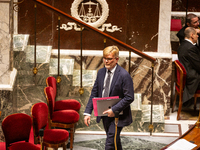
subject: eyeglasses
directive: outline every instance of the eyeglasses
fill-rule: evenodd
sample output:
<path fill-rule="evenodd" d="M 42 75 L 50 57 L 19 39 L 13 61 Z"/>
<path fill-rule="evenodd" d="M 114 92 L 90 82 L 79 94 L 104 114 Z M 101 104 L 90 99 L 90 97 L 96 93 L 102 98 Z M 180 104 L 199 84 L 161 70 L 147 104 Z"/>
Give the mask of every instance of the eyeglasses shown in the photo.
<path fill-rule="evenodd" d="M 111 61 L 112 59 L 116 59 L 114 58 L 107 58 L 103 57 L 104 60 Z"/>

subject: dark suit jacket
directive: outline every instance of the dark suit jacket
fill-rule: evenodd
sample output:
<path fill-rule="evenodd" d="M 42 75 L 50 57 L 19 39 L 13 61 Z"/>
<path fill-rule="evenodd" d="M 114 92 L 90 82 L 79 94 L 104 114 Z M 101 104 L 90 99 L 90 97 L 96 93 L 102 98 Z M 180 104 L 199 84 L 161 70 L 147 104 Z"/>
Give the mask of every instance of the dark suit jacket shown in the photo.
<path fill-rule="evenodd" d="M 185 37 L 184 32 L 185 30 L 188 26 L 187 25 L 185 26 L 176 34 L 179 39 L 180 44 L 184 41 Z M 200 50 L 200 36 L 199 34 L 198 41 L 198 47 Z M 200 27 L 200 26 L 199 25 L 199 27 Z"/>
<path fill-rule="evenodd" d="M 132 118 L 130 106 L 134 99 L 134 95 L 133 82 L 131 77 L 127 71 L 123 68 L 117 64 L 117 67 L 114 74 L 110 88 L 110 91 L 109 96 L 119 96 L 121 99 L 116 105 L 112 107 L 113 112 L 117 111 L 121 112 L 123 109 L 123 115 L 120 115 L 119 117 L 119 121 L 118 125 L 119 127 L 123 127 L 131 124 L 132 122 Z M 91 114 L 93 110 L 93 107 L 92 98 L 97 97 L 102 97 L 103 86 L 104 84 L 104 80 L 106 73 L 106 68 L 103 68 L 98 71 L 97 77 L 92 90 L 91 95 L 89 99 L 88 103 L 85 110 L 85 113 L 87 113 Z M 97 122 L 99 123 L 101 118 L 102 117 L 97 117 Z"/>
<path fill-rule="evenodd" d="M 179 42 L 182 43 L 183 42 L 185 37 L 184 32 L 185 30 L 188 26 L 187 25 L 185 26 L 176 34 L 179 39 Z"/>
<path fill-rule="evenodd" d="M 195 46 L 193 44 L 186 40 L 184 40 L 181 44 L 178 49 L 178 58 L 181 63 L 185 68 L 187 73 L 186 84 L 185 88 L 184 89 L 183 98 L 183 102 L 185 102 L 191 98 L 192 98 L 197 89 L 200 82 L 200 50 Z"/>

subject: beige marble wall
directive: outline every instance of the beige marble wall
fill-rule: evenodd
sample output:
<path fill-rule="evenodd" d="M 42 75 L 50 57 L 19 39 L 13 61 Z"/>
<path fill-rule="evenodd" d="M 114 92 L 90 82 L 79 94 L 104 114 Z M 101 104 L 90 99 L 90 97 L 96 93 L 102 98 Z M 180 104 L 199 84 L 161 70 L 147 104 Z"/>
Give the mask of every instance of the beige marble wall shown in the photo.
<path fill-rule="evenodd" d="M 10 40 L 9 25 L 9 5 L 11 4 L 7 3 L 0 3 L 0 22 L 0 84 L 6 84 L 10 83 L 10 79 L 8 71 L 9 69 L 9 58 L 10 42 L 11 38 Z"/>

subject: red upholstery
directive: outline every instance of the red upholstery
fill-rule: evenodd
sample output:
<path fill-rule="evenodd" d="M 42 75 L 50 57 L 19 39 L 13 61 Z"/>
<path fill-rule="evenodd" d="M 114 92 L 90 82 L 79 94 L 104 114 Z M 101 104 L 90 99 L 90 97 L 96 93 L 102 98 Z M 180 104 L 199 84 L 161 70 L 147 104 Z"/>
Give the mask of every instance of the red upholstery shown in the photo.
<path fill-rule="evenodd" d="M 74 123 L 78 122 L 79 118 L 79 114 L 74 110 L 59 110 L 61 111 L 56 111 L 53 113 L 52 120 L 53 122 L 68 123 Z"/>
<path fill-rule="evenodd" d="M 43 129 L 47 126 L 48 122 L 48 106 L 46 104 L 41 102 L 42 103 L 38 103 L 34 104 L 31 110 L 32 116 L 33 121 L 34 133 L 38 138 L 39 135 L 39 130 L 42 129 Z"/>
<path fill-rule="evenodd" d="M 53 88 L 54 92 L 54 96 L 56 96 L 57 92 L 57 83 L 55 78 L 51 76 L 49 77 L 47 77 L 46 82 L 47 86 L 49 86 Z"/>
<path fill-rule="evenodd" d="M 78 111 L 79 111 L 81 107 L 80 103 L 77 100 L 73 99 L 64 99 L 66 100 L 61 100 L 55 101 L 55 108 L 53 109 L 58 110 L 72 109 Z M 51 96 L 54 96 L 56 100 L 57 88 L 57 83 L 55 78 L 51 76 L 49 77 L 47 77 L 46 82 L 47 86 L 49 86 L 53 88 L 53 90 L 54 94 Z"/>
<path fill-rule="evenodd" d="M 180 70 L 176 69 L 176 71 L 177 75 L 176 73 L 177 79 L 176 77 L 177 81 L 177 82 L 181 83 L 181 81 L 183 84 L 183 88 L 184 88 L 186 81 L 186 75 L 187 75 L 186 71 L 184 67 L 180 62 L 181 61 L 176 60 L 175 61 L 179 66 L 182 70 L 183 72 L 183 80 L 182 82 L 180 77 L 180 76 L 182 73 L 181 74 Z M 176 86 L 177 90 L 179 90 L 179 87 Z"/>
<path fill-rule="evenodd" d="M 46 88 L 46 91 L 45 91 L 47 95 L 46 95 L 48 98 L 48 104 L 50 116 L 52 119 L 52 115 L 54 111 L 55 101 L 54 91 L 52 87 L 48 88 L 50 87 Z"/>
<path fill-rule="evenodd" d="M 187 74 L 185 69 L 183 65 L 178 61 L 180 60 L 175 60 L 176 72 L 176 87 L 175 96 L 172 109 L 172 113 L 174 110 L 174 109 L 176 102 L 177 95 L 179 95 L 179 106 L 177 114 L 177 120 L 181 119 L 180 115 L 182 107 L 183 92 L 186 82 L 186 78 Z M 198 89 L 194 95 L 194 110 L 196 110 L 196 105 L 197 97 L 200 97 L 200 90 L 199 91 Z"/>
<path fill-rule="evenodd" d="M 44 136 L 43 140 L 48 143 L 56 144 L 66 142 L 68 140 L 69 136 L 69 135 L 68 131 L 67 131 L 63 129 L 47 129 L 45 130 L 44 131 Z"/>
<path fill-rule="evenodd" d="M 9 150 L 40 150 L 40 147 L 35 145 L 31 143 L 25 142 L 21 143 L 16 143 L 12 144 L 9 148 Z"/>
<path fill-rule="evenodd" d="M 72 109 L 76 111 L 79 111 L 81 106 L 79 102 L 77 100 L 71 99 L 68 99 L 64 100 L 60 100 L 55 102 L 55 109 L 54 107 L 55 111 L 57 110 L 61 110 Z"/>
<path fill-rule="evenodd" d="M 52 87 L 49 86 L 44 88 L 44 92 L 46 96 L 47 101 L 49 109 L 49 121 L 50 127 L 54 127 L 70 129 L 70 149 L 72 150 L 73 148 L 74 134 L 75 126 L 79 119 L 79 113 L 75 110 L 71 109 L 61 110 L 56 110 L 55 112 L 55 102 L 54 91 Z M 62 101 L 64 101 L 63 99 L 60 104 L 64 103 L 63 104 L 63 105 L 67 103 Z M 66 107 L 65 105 L 64 107 Z"/>
<path fill-rule="evenodd" d="M 15 146 L 13 146 L 13 149 L 16 149 L 19 145 L 19 147 L 33 147 L 33 150 L 36 149 L 35 146 L 28 146 L 31 145 L 35 145 L 31 143 L 28 143 L 29 139 L 30 132 L 31 130 L 32 122 L 31 117 L 25 114 L 21 113 L 17 113 L 8 116 L 3 120 L 2 124 L 2 128 L 4 135 L 6 143 L 6 146 L 7 148 L 17 142 L 22 144 L 18 144 Z M 20 148 L 18 149 L 22 150 Z M 25 141 L 27 142 L 24 142 Z"/>
<path fill-rule="evenodd" d="M 39 141 L 39 131 L 40 129 L 44 129 L 47 125 L 48 121 L 48 107 L 46 103 L 41 102 L 39 103 L 34 104 L 31 110 L 33 121 L 34 132 L 35 138 L 35 143 L 37 144 Z M 60 146 L 65 145 L 65 143 L 68 139 L 69 138 L 69 134 L 67 130 L 61 129 L 46 129 L 44 130 L 43 145 L 47 147 L 51 147 L 55 148 Z M 63 149 L 65 148 L 64 146 Z M 52 93 L 53 95 L 53 92 Z M 55 145 L 56 144 L 58 145 Z"/>
<path fill-rule="evenodd" d="M 180 19 L 171 19 L 171 31 L 177 31 L 181 30 L 182 26 L 181 21 Z"/>
<path fill-rule="evenodd" d="M 49 108 L 50 114 L 50 118 L 51 116 L 52 121 L 63 123 L 74 123 L 78 122 L 79 118 L 79 115 L 77 111 L 71 109 L 69 110 L 62 110 L 54 111 L 55 102 L 54 95 L 53 97 L 54 93 L 54 92 L 52 87 L 47 87 L 46 86 L 45 91 L 47 95 Z"/>

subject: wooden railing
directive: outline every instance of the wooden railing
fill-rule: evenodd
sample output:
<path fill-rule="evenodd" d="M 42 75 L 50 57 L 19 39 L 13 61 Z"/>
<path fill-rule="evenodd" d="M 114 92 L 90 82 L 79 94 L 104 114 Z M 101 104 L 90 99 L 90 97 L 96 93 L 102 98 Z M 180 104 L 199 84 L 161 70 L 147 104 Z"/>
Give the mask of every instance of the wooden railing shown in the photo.
<path fill-rule="evenodd" d="M 134 48 L 131 46 L 113 37 L 99 30 L 98 29 L 91 26 L 77 19 L 62 11 L 44 2 L 40 0 L 33 0 L 39 3 L 45 7 L 54 11 L 61 15 L 62 15 L 74 21 L 80 25 L 81 25 L 89 29 L 90 30 L 92 30 L 109 39 L 115 42 L 128 49 L 142 57 L 152 62 L 154 62 L 156 59 L 140 51 L 135 48 Z"/>

